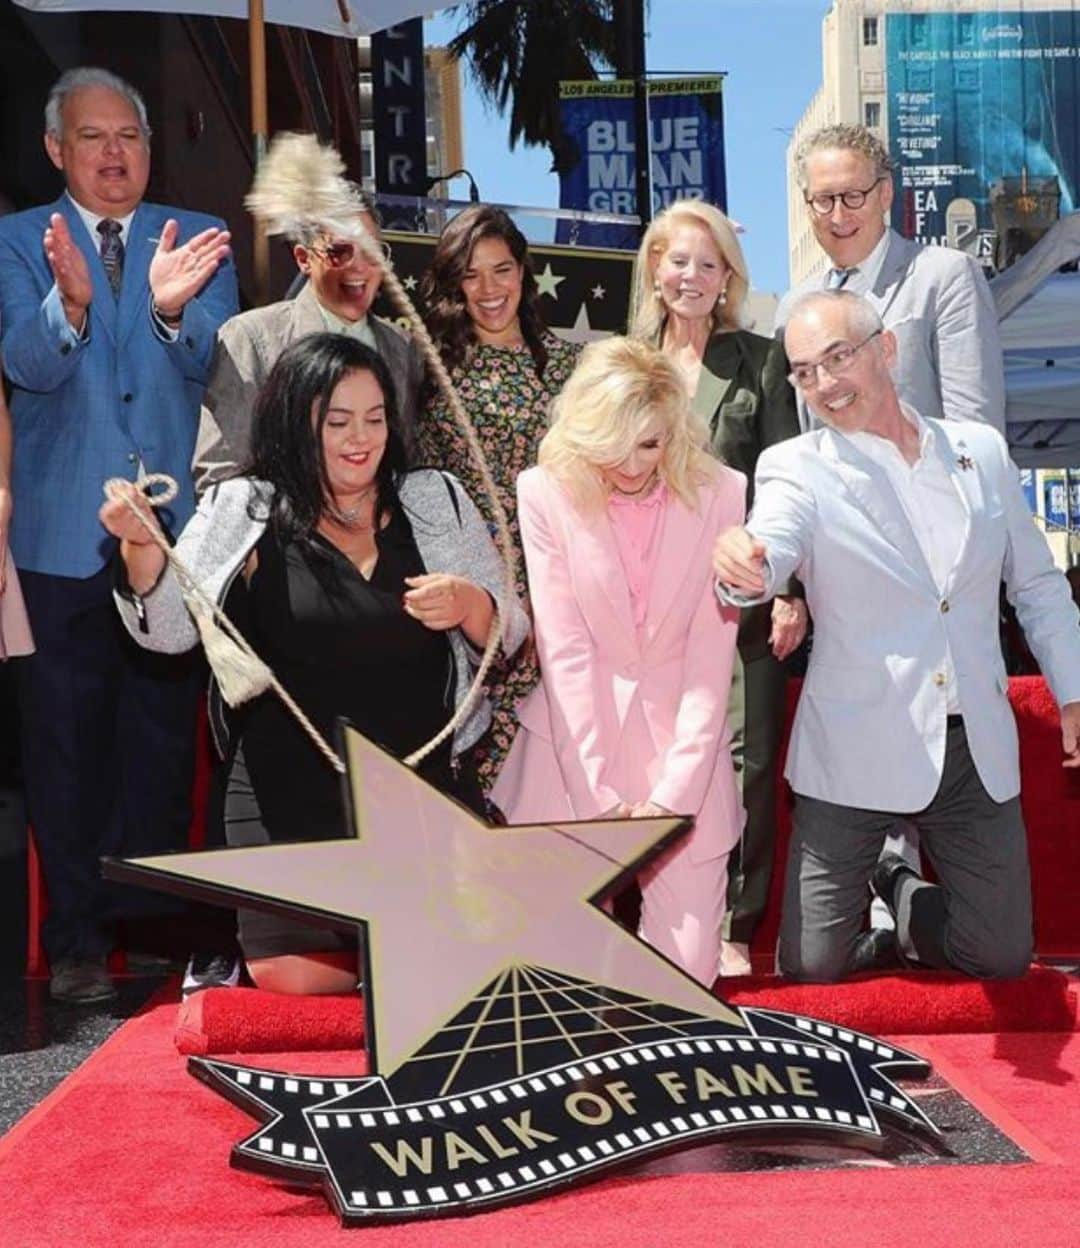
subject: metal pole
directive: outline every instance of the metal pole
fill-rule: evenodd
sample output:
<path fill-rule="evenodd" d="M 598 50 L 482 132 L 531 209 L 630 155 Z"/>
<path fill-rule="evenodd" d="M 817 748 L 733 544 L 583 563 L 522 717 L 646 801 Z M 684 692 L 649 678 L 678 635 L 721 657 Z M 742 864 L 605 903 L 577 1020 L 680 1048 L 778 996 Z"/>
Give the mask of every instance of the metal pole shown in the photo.
<path fill-rule="evenodd" d="M 249 0 L 249 60 L 251 116 L 254 161 L 257 168 L 266 153 L 268 138 L 267 78 L 264 0 Z M 269 242 L 263 223 L 256 221 L 253 242 L 253 267 L 256 305 L 261 306 L 268 302 L 270 281 Z"/>
<path fill-rule="evenodd" d="M 630 7 L 630 30 L 634 97 L 636 196 L 637 212 L 640 219 L 640 232 L 644 233 L 652 218 L 651 163 L 649 136 L 646 68 L 644 0 L 627 0 Z"/>

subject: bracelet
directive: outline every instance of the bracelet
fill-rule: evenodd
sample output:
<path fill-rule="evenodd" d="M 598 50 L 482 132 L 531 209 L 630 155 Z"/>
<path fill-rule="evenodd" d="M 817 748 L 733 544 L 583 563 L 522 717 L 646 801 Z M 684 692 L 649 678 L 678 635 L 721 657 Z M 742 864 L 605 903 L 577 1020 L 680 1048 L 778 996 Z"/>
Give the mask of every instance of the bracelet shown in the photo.
<path fill-rule="evenodd" d="M 156 317 L 164 324 L 170 328 L 176 328 L 182 323 L 183 315 L 183 310 L 176 314 L 170 316 L 164 313 L 152 298 L 151 307 L 152 313 Z"/>

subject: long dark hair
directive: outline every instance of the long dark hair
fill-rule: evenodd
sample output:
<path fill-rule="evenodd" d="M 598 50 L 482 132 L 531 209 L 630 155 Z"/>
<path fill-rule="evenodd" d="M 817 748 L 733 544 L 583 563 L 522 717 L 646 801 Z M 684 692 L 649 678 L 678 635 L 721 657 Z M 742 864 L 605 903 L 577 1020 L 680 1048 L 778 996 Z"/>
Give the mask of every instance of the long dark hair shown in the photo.
<path fill-rule="evenodd" d="M 347 374 L 358 371 L 370 372 L 383 390 L 388 434 L 385 450 L 376 473 L 376 516 L 396 502 L 396 481 L 408 467 L 406 447 L 400 429 L 393 381 L 385 363 L 374 350 L 354 339 L 334 332 L 307 335 L 285 349 L 275 364 L 256 401 L 248 474 L 272 484 L 275 494 L 272 515 L 279 532 L 287 539 L 311 536 L 331 495 L 321 439 L 332 392 Z"/>
<path fill-rule="evenodd" d="M 542 378 L 548 362 L 548 352 L 544 344 L 546 327 L 539 311 L 539 296 L 525 237 L 505 211 L 486 205 L 477 205 L 464 210 L 447 224 L 437 242 L 430 265 L 422 279 L 421 292 L 428 329 L 448 369 L 467 364 L 477 344 L 475 329 L 467 312 L 461 286 L 476 244 L 486 238 L 500 239 L 506 243 L 514 259 L 522 267 L 522 289 L 518 315 L 523 337 L 533 357 L 538 377 Z"/>

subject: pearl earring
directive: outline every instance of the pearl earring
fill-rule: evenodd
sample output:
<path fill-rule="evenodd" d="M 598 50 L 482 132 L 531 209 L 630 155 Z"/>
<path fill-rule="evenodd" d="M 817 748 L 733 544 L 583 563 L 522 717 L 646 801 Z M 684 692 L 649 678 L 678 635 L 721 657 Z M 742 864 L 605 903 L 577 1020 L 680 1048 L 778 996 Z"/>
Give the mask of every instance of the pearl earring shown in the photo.
<path fill-rule="evenodd" d="M 727 301 L 727 290 L 725 286 L 720 292 L 717 301 L 718 306 L 722 307 L 726 305 Z"/>

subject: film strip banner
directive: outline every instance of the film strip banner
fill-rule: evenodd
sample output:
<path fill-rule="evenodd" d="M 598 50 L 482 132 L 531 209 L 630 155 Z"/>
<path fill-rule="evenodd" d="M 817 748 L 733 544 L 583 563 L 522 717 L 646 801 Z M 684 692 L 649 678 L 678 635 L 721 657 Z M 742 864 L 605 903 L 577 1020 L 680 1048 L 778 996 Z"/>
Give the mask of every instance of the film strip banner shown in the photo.
<path fill-rule="evenodd" d="M 882 1138 L 881 1119 L 936 1144 L 938 1129 L 892 1079 L 926 1077 L 930 1066 L 915 1055 L 852 1031 L 782 1012 L 742 1010 L 751 1034 L 719 1034 L 623 1047 L 467 1093 L 405 1105 L 396 1105 L 382 1078 L 320 1079 L 282 1075 L 202 1058 L 189 1059 L 192 1073 L 263 1122 L 262 1128 L 233 1148 L 234 1164 L 297 1182 L 323 1185 L 343 1224 L 366 1224 L 473 1211 L 542 1195 L 658 1152 L 693 1146 L 734 1133 L 777 1139 L 804 1135 L 871 1147 Z"/>

